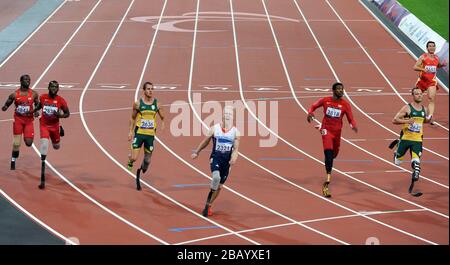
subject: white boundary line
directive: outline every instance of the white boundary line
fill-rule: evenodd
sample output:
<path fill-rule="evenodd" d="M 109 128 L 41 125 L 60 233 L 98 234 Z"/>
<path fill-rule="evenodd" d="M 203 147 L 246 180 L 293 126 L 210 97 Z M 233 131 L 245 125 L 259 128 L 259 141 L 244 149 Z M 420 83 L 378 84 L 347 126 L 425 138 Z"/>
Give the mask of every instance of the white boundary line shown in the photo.
<path fill-rule="evenodd" d="M 86 132 L 87 132 L 91 139 L 97 146 L 108 158 L 132 177 L 135 178 L 137 177 L 132 173 L 114 158 L 97 140 L 90 130 L 85 120 L 83 110 L 84 97 L 91 82 L 100 66 L 110 47 L 114 39 L 114 35 L 104 52 L 101 58 L 96 66 L 84 88 L 83 92 L 80 97 L 79 107 L 80 111 L 80 117 Z M 204 217 L 190 208 L 172 198 L 164 193 L 163 193 L 146 182 L 141 179 L 141 183 L 142 183 L 150 189 L 164 198 L 189 212 L 196 216 L 221 228 L 229 232 L 236 234 L 236 236 L 248 241 L 254 244 L 259 245 L 259 243 L 244 236 L 235 233 L 235 232 L 228 228 L 210 219 Z M 162 18 L 164 13 L 167 2 L 167 0 L 165 0 L 164 4 L 162 8 L 160 16 L 157 27 L 154 34 L 146 59 L 141 75 L 139 83 L 141 82 L 146 69 L 149 58 L 153 49 L 159 27 Z M 137 92 L 139 89 L 139 84 L 136 90 Z"/>
<path fill-rule="evenodd" d="M 61 239 L 68 243 L 72 245 L 77 245 L 77 243 L 71 240 L 58 232 L 54 229 L 47 225 L 24 208 L 13 199 L 9 196 L 1 189 L 0 188 L 0 193 L 11 203 L 17 208 L 30 218 L 43 227 Z"/>
<path fill-rule="evenodd" d="M 372 12 L 367 6 L 363 4 L 361 0 L 358 0 L 361 5 L 368 11 L 368 13 L 372 15 L 385 30 L 386 31 L 406 50 L 411 56 L 412 57 L 416 60 L 419 58 L 399 39 L 398 38 L 381 20 L 374 14 Z M 440 85 L 441 85 L 447 93 L 448 95 L 449 90 L 446 84 L 442 82 L 438 77 L 437 79 Z"/>
<path fill-rule="evenodd" d="M 374 60 L 353 33 L 334 8 L 330 3 L 328 0 L 325 0 L 326 2 L 335 14 L 337 18 L 341 21 L 342 24 L 346 29 L 352 37 L 369 59 L 372 63 L 379 73 L 385 80 L 391 88 L 403 102 L 407 104 L 407 101 L 403 100 L 405 99 L 399 95 L 398 92 L 395 87 L 390 81 L 384 73 L 379 67 Z M 423 149 L 428 151 L 443 158 L 447 160 L 449 160 L 449 158 L 442 155 L 438 153 L 428 149 L 424 147 Z M 394 132 L 386 127 L 382 125 L 377 121 L 373 119 L 373 121 L 389 131 L 397 135 L 398 134 Z M 450 130 L 449 129 L 442 125 L 436 122 L 436 124 L 448 132 Z M 361 113 L 366 114 L 361 110 L 360 109 Z M 356 104 L 354 104 L 358 109 L 360 108 L 356 106 Z M 366 115 L 364 115 L 368 117 L 370 116 Z"/>
<path fill-rule="evenodd" d="M 341 219 L 359 217 L 361 216 L 358 214 L 354 214 L 350 215 L 345 215 L 335 216 L 323 218 L 313 219 L 301 221 L 292 222 L 256 228 L 243 230 L 236 232 L 239 233 L 245 233 L 257 231 L 267 230 L 275 228 L 284 227 L 293 225 L 301 223 L 305 224 L 306 223 L 311 223 L 327 221 Z M 404 210 L 382 211 L 376 211 L 364 213 L 360 212 L 361 214 L 366 216 L 373 215 L 382 215 L 395 213 L 418 212 L 426 210 L 421 209 L 412 209 L 410 210 Z M 183 245 L 216 238 L 223 237 L 231 235 L 230 233 L 225 233 L 217 235 L 207 237 L 176 243 L 174 245 Z"/>

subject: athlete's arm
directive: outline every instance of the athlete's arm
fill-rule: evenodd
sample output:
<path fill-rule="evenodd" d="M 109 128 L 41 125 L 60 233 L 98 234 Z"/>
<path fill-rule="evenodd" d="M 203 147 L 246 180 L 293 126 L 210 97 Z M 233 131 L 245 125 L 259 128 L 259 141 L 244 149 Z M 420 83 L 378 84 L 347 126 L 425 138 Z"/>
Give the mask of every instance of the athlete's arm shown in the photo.
<path fill-rule="evenodd" d="M 230 165 L 236 164 L 235 163 L 238 157 L 238 151 L 240 140 L 240 136 L 238 131 L 236 134 L 236 136 L 234 142 L 232 154 L 231 153 Z"/>
<path fill-rule="evenodd" d="M 162 106 L 162 103 L 161 106 L 158 107 L 158 112 L 157 112 L 159 117 L 160 117 L 162 123 L 161 124 L 161 128 L 163 131 L 165 127 L 164 116 L 164 110 Z"/>
<path fill-rule="evenodd" d="M 133 132 L 135 127 L 136 119 L 138 112 L 138 110 L 139 102 L 133 102 L 132 109 L 132 113 L 131 117 L 129 121 L 129 132 L 128 139 L 130 142 L 133 136 Z"/>
<path fill-rule="evenodd" d="M 37 92 L 33 90 L 32 92 L 33 96 L 34 103 L 34 107 L 33 111 L 31 111 L 32 115 L 33 113 L 35 117 L 38 117 L 39 115 L 39 111 L 42 107 L 41 105 L 39 96 Z"/>
<path fill-rule="evenodd" d="M 424 67 L 423 66 L 423 62 L 424 58 L 423 55 L 419 57 L 415 64 L 413 68 L 416 71 L 421 71 L 425 72 L 426 71 Z"/>
<path fill-rule="evenodd" d="M 196 149 L 192 154 L 191 156 L 193 159 L 197 158 L 199 154 L 209 143 L 211 139 L 214 135 L 214 131 L 213 128 L 210 128 L 207 134 L 207 135 L 202 141 Z"/>
<path fill-rule="evenodd" d="M 15 98 L 15 93 L 13 93 L 9 95 L 3 107 L 2 106 L 2 111 L 6 111 L 13 102 L 14 102 Z"/>
<path fill-rule="evenodd" d="M 69 118 L 70 114 L 69 107 L 68 108 L 67 104 L 63 104 L 61 107 L 62 113 L 58 112 L 58 118 Z"/>
<path fill-rule="evenodd" d="M 393 120 L 392 119 L 393 124 L 406 124 L 414 122 L 414 119 L 409 118 L 405 118 L 409 116 L 409 107 L 410 106 L 406 105 L 401 108 L 401 109 L 395 116 Z"/>
<path fill-rule="evenodd" d="M 308 109 L 308 113 L 307 118 L 308 123 L 310 123 L 314 117 L 314 111 L 318 108 L 322 106 L 323 106 L 324 98 L 322 98 L 317 101 Z"/>
<path fill-rule="evenodd" d="M 348 104 L 346 104 L 346 110 L 345 114 L 352 130 L 356 132 L 357 134 L 358 130 L 356 124 L 356 122 L 354 118 L 352 113 L 351 106 Z"/>

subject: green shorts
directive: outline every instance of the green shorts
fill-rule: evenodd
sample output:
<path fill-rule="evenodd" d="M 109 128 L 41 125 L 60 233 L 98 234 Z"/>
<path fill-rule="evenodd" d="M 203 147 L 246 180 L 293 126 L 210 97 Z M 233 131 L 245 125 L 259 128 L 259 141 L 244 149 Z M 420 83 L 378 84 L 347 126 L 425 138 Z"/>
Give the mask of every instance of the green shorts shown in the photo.
<path fill-rule="evenodd" d="M 154 147 L 153 143 L 154 141 L 154 136 L 150 135 L 146 135 L 135 133 L 134 138 L 132 143 L 132 147 L 133 149 L 137 149 L 141 148 L 142 144 L 144 144 L 144 150 L 146 153 L 150 153 L 153 151 Z"/>
<path fill-rule="evenodd" d="M 412 158 L 419 158 L 420 160 L 422 153 L 422 142 L 406 140 L 400 140 L 396 152 L 396 158 L 400 160 L 403 160 L 403 158 L 408 150 L 410 151 L 411 157 Z"/>

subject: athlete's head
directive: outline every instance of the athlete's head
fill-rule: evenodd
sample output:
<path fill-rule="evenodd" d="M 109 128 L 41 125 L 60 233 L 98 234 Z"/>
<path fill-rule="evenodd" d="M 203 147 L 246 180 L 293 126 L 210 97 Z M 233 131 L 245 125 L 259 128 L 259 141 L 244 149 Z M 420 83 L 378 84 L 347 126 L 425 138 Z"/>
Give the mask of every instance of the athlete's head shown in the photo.
<path fill-rule="evenodd" d="M 151 98 L 152 96 L 153 88 L 153 84 L 150 82 L 145 82 L 143 85 L 142 89 L 144 90 L 144 96 L 148 98 Z"/>
<path fill-rule="evenodd" d="M 339 82 L 337 82 L 333 84 L 332 87 L 333 92 L 333 96 L 338 99 L 342 97 L 344 93 L 344 85 L 341 83 Z"/>
<path fill-rule="evenodd" d="M 30 76 L 27 74 L 20 76 L 20 78 L 21 88 L 28 89 L 30 85 Z"/>
<path fill-rule="evenodd" d="M 222 121 L 225 127 L 229 129 L 230 128 L 233 126 L 234 116 L 234 109 L 232 106 L 228 105 L 226 106 L 225 107 L 223 113 Z"/>
<path fill-rule="evenodd" d="M 57 94 L 59 90 L 59 83 L 57 81 L 53 80 L 54 81 L 50 81 L 48 85 L 49 96 L 51 97 L 55 97 Z"/>
<path fill-rule="evenodd" d="M 417 87 L 413 87 L 415 88 L 412 88 L 411 92 L 413 97 L 413 100 L 417 103 L 421 103 L 423 98 L 423 93 L 421 89 Z"/>
<path fill-rule="evenodd" d="M 428 53 L 433 54 L 434 54 L 435 50 L 436 50 L 436 46 L 434 41 L 428 41 L 426 44 L 426 46 Z"/>

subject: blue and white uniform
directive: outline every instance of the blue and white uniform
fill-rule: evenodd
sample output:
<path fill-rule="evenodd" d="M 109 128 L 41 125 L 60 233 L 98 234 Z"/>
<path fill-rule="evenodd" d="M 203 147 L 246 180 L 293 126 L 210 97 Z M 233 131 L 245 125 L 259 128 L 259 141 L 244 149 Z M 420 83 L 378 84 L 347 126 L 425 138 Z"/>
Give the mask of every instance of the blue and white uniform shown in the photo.
<path fill-rule="evenodd" d="M 223 131 L 220 124 L 213 125 L 213 148 L 210 157 L 210 162 L 211 172 L 218 171 L 220 172 L 220 184 L 223 184 L 226 180 L 228 176 L 229 172 L 231 155 L 233 150 L 234 144 L 236 137 L 239 133 L 236 127 L 233 126 L 231 129 L 226 132 Z"/>

